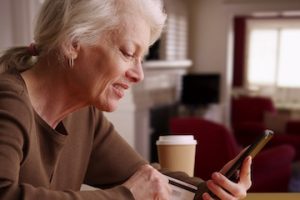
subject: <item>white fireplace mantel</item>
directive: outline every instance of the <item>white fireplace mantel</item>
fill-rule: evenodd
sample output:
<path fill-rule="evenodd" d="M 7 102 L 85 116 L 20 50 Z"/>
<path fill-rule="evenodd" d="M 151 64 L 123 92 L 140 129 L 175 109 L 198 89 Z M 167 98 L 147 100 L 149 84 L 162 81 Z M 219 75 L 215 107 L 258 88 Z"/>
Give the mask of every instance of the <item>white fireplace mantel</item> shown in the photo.
<path fill-rule="evenodd" d="M 114 125 L 116 129 L 123 138 L 146 159 L 149 160 L 150 156 L 150 136 L 151 132 L 150 121 L 150 108 L 164 104 L 170 104 L 176 102 L 179 96 L 181 78 L 183 74 L 187 73 L 187 71 L 192 64 L 191 60 L 182 60 L 178 61 L 146 61 L 143 65 L 145 76 L 144 81 L 130 89 L 119 103 L 118 109 L 114 112 L 105 114 Z"/>
<path fill-rule="evenodd" d="M 164 70 L 185 69 L 189 68 L 192 64 L 192 61 L 190 60 L 172 60 L 168 61 L 158 60 L 156 61 L 148 61 L 143 64 L 143 67 L 147 70 L 152 70 L 159 69 Z"/>

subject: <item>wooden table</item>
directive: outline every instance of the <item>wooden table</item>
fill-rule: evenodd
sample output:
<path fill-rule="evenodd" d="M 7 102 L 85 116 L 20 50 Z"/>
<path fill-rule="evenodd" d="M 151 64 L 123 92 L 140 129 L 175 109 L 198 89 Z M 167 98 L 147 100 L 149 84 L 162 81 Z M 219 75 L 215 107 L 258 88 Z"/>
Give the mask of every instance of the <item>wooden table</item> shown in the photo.
<path fill-rule="evenodd" d="M 244 200 L 300 200 L 300 193 L 248 193 L 247 198 Z"/>

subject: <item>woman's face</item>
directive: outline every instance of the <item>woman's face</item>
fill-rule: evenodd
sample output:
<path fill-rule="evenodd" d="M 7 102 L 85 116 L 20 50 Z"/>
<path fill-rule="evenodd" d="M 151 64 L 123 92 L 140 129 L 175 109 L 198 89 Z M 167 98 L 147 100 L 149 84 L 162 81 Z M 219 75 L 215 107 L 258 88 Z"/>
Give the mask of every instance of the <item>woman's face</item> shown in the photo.
<path fill-rule="evenodd" d="M 125 91 L 129 89 L 132 85 L 141 81 L 144 77 L 142 66 L 142 60 L 149 46 L 150 36 L 150 29 L 148 25 L 144 20 L 135 18 L 129 18 L 124 21 L 120 30 L 109 33 L 105 37 L 101 37 L 97 43 L 93 46 L 80 46 L 78 56 L 75 60 L 74 70 L 76 71 L 73 77 L 78 90 L 80 90 L 80 99 L 104 111 L 113 111 L 116 109 L 118 101 L 124 96 Z"/>

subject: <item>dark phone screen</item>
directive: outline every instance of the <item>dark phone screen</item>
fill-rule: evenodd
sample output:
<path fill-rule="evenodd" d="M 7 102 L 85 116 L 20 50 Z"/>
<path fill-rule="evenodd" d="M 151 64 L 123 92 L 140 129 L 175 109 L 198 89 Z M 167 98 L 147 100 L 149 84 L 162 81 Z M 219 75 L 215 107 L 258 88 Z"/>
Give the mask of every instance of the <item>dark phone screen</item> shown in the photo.
<path fill-rule="evenodd" d="M 237 177 L 235 177 L 237 170 L 239 170 L 245 158 L 250 155 L 253 159 L 257 154 L 269 141 L 273 136 L 274 134 L 274 132 L 270 130 L 265 130 L 263 134 L 256 139 L 254 143 L 253 143 L 245 149 L 231 166 L 224 174 L 228 179 L 233 180 Z"/>

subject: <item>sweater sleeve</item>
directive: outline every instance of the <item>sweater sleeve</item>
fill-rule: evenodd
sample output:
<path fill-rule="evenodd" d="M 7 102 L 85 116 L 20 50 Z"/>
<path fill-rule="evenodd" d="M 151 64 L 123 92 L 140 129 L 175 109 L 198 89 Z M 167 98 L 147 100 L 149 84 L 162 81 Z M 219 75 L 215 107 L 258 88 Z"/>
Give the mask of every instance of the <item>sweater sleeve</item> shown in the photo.
<path fill-rule="evenodd" d="M 95 137 L 93 146 L 93 150 L 91 155 L 86 176 L 85 183 L 94 186 L 104 188 L 108 188 L 122 183 L 135 173 L 140 166 L 147 163 L 115 130 L 113 126 L 106 118 L 102 113 L 95 110 L 95 122 L 96 126 L 95 133 Z"/>
<path fill-rule="evenodd" d="M 92 191 L 76 191 L 68 190 L 64 191 L 52 190 L 48 188 L 42 187 L 35 187 L 29 184 L 17 184 L 17 183 L 1 179 L 0 182 L 1 186 L 0 187 L 0 200 L 8 200 L 6 199 L 14 200 L 33 199 L 54 200 L 52 199 L 59 200 L 113 200 L 117 199 L 124 200 L 135 200 L 131 193 L 126 187 L 122 186 L 115 187 L 110 189 L 103 190 L 99 189 Z"/>
<path fill-rule="evenodd" d="M 0 200 L 18 200 L 33 199 L 54 200 L 52 199 L 61 200 L 82 200 L 86 199 L 93 200 L 99 200 L 122 199 L 127 200 L 134 199 L 130 191 L 125 186 L 116 186 L 109 189 L 102 190 L 100 189 L 93 191 L 75 191 L 69 190 L 61 191 L 38 185 L 27 182 L 21 182 L 19 178 L 20 169 L 27 155 L 28 147 L 27 145 L 31 142 L 29 139 L 32 121 L 34 117 L 33 112 L 27 99 L 24 95 L 24 90 L 20 90 L 19 88 L 11 87 L 11 88 L 1 82 L 0 85 Z M 34 175 L 34 167 L 32 170 Z"/>

